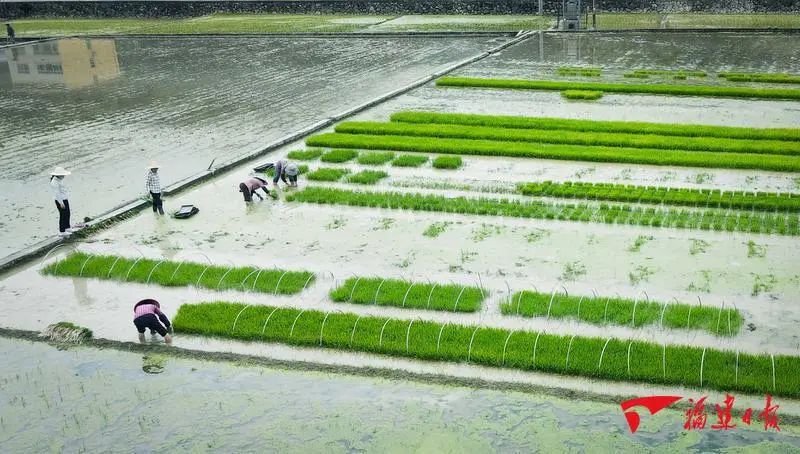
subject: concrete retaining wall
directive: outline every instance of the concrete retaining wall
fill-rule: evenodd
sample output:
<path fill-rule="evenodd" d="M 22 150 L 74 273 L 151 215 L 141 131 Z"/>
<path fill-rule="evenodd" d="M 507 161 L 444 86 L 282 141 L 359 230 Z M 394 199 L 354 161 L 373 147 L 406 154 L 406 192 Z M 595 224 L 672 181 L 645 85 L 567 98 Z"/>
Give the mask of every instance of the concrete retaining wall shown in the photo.
<path fill-rule="evenodd" d="M 538 0 L 345 0 L 294 0 L 248 1 L 138 0 L 122 1 L 22 1 L 0 2 L 0 17 L 14 19 L 28 17 L 186 17 L 206 15 L 216 12 L 241 13 L 312 13 L 372 14 L 536 14 L 540 5 Z M 760 12 L 800 12 L 800 0 L 595 0 L 598 11 L 607 12 L 724 12 L 737 13 Z M 558 12 L 562 0 L 541 0 L 545 14 L 554 14 Z M 591 5 L 591 0 L 586 0 L 584 4 Z"/>

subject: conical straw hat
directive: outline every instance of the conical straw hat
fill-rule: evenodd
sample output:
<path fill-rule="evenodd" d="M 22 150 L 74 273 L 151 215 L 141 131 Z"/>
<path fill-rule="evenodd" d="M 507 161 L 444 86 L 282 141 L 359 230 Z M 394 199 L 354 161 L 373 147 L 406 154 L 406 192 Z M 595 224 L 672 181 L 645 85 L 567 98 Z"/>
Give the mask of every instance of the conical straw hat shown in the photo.
<path fill-rule="evenodd" d="M 156 169 L 160 168 L 160 165 L 154 160 L 150 162 L 150 164 L 146 167 L 149 169 Z"/>
<path fill-rule="evenodd" d="M 71 172 L 67 170 L 60 166 L 57 166 L 51 173 L 51 175 L 56 176 L 66 176 L 71 174 Z"/>

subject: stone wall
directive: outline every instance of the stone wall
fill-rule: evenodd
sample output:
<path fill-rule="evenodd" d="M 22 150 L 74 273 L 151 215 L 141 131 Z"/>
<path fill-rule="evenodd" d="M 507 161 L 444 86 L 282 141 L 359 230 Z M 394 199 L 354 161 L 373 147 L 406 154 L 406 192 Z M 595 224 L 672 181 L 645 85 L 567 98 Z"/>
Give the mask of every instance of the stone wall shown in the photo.
<path fill-rule="evenodd" d="M 534 14 L 538 12 L 539 0 L 300 0 L 246 1 L 138 0 L 130 1 L 120 0 L 116 1 L 9 1 L 0 2 L 0 17 L 11 19 L 31 17 L 185 17 L 205 15 L 217 12 L 244 13 L 325 13 L 356 14 Z M 728 12 L 735 13 L 758 12 L 800 12 L 800 0 L 595 0 L 598 12 Z M 560 8 L 561 0 L 543 0 L 545 14 L 556 14 Z M 591 5 L 591 0 L 585 0 L 585 5 Z"/>

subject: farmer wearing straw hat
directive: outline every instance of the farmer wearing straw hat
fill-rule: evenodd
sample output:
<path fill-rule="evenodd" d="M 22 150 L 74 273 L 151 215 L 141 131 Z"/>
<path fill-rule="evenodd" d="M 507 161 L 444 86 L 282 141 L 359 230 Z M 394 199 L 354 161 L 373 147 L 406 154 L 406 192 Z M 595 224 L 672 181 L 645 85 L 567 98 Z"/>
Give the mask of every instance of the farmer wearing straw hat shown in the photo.
<path fill-rule="evenodd" d="M 275 173 L 273 179 L 273 184 L 277 187 L 279 179 L 289 186 L 297 186 L 297 176 L 299 172 L 297 165 L 286 160 L 279 160 L 275 165 Z"/>
<path fill-rule="evenodd" d="M 259 177 L 251 177 L 239 184 L 239 192 L 243 193 L 244 202 L 252 202 L 252 195 L 258 196 L 260 200 L 264 200 L 262 196 L 257 191 L 258 189 L 262 189 L 266 195 L 276 198 L 278 194 L 271 194 L 267 188 L 267 181 Z"/>
<path fill-rule="evenodd" d="M 164 215 L 163 205 L 161 196 L 162 190 L 158 173 L 159 165 L 154 161 L 152 161 L 148 167 L 149 171 L 146 178 L 146 189 L 151 195 L 153 206 L 153 212 L 162 215 Z"/>
<path fill-rule="evenodd" d="M 70 221 L 70 207 L 68 199 L 68 191 L 63 181 L 64 177 L 72 173 L 59 166 L 51 172 L 50 185 L 53 191 L 55 203 L 59 213 L 59 234 L 62 236 L 68 236 L 71 234 Z"/>

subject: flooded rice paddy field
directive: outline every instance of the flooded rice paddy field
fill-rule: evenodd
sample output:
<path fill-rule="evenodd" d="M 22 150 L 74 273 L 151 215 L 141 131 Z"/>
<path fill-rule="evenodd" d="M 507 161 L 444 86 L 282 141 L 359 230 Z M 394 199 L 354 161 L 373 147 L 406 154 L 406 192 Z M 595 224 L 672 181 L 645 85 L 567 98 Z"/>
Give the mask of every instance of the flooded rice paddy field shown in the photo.
<path fill-rule="evenodd" d="M 58 164 L 74 171 L 69 180 L 74 220 L 95 215 L 143 194 L 145 167 L 152 158 L 162 163 L 162 184 L 167 185 L 205 170 L 215 158 L 216 164 L 254 151 L 275 140 L 389 92 L 494 46 L 496 38 L 330 38 L 132 39 L 55 40 L 47 48 L 32 45 L 0 50 L 0 111 L 4 112 L 0 128 L 0 198 L 0 230 L 6 231 L 0 240 L 0 257 L 58 233 L 47 175 Z M 62 74 L 19 74 L 17 64 L 34 65 L 43 61 L 61 68 Z M 95 67 L 89 64 L 93 54 Z"/>
<path fill-rule="evenodd" d="M 438 452 L 450 451 L 487 452 L 550 451 L 569 449 L 576 452 L 600 449 L 605 452 L 666 452 L 723 449 L 782 452 L 800 449 L 800 436 L 796 427 L 783 423 L 780 434 L 752 428 L 720 433 L 713 431 L 683 432 L 681 412 L 669 410 L 644 419 L 636 435 L 631 436 L 615 404 L 582 402 L 541 394 L 497 391 L 314 372 L 297 371 L 173 358 L 169 356 L 76 348 L 62 351 L 45 344 L 0 339 L 0 358 L 5 366 L 0 373 L 0 398 L 7 410 L 0 422 L 0 442 L 8 452 L 146 452 L 158 450 L 249 452 L 404 452 L 411 451 Z"/>
<path fill-rule="evenodd" d="M 36 330 L 65 319 L 93 329 L 97 337 L 126 341 L 136 340 L 129 313 L 134 300 L 150 296 L 162 301 L 170 317 L 182 303 L 223 300 L 339 311 L 570 334 L 637 339 L 778 354 L 797 354 L 800 345 L 798 293 L 800 286 L 800 245 L 796 237 L 629 226 L 312 205 L 269 200 L 245 206 L 236 188 L 253 166 L 246 165 L 165 201 L 168 210 L 187 202 L 200 206 L 200 215 L 186 221 L 155 217 L 146 211 L 74 246 L 81 251 L 147 257 L 315 271 L 319 277 L 312 287 L 297 297 L 162 287 L 40 275 L 38 262 L 6 274 L 0 285 L 0 326 Z M 800 109 L 796 102 L 756 101 L 652 96 L 608 95 L 594 104 L 563 101 L 559 94 L 468 89 L 440 89 L 429 84 L 357 115 L 358 119 L 386 121 L 391 113 L 405 109 L 474 113 L 770 127 L 800 127 Z M 789 173 L 667 167 L 467 156 L 460 170 L 382 168 L 391 176 L 371 189 L 476 196 L 477 189 L 502 197 L 517 182 L 542 180 L 607 182 L 678 187 L 800 192 L 799 180 Z M 535 37 L 456 72 L 469 75 L 536 78 L 562 64 L 593 64 L 625 70 L 634 67 L 673 68 L 703 64 L 707 67 L 756 71 L 783 70 L 784 61 L 793 61 L 784 34 L 759 34 L 752 37 L 773 45 L 759 58 L 737 47 L 728 55 L 713 50 L 725 36 L 740 41 L 734 34 L 683 35 L 639 34 L 625 36 L 599 35 L 593 59 L 560 51 L 569 35 Z M 737 336 L 723 339 L 699 331 L 661 330 L 656 327 L 600 327 L 569 320 L 551 321 L 501 316 L 499 306 L 510 291 L 535 288 L 547 293 L 560 284 L 574 294 L 619 295 L 633 299 L 645 292 L 656 301 L 672 300 L 721 307 L 735 306 L 743 313 L 745 326 Z M 452 364 L 432 364 L 370 355 L 178 336 L 175 346 L 325 363 L 381 367 L 626 395 L 665 392 L 669 388 L 595 381 Z M 326 295 L 331 288 L 354 275 L 482 285 L 492 294 L 479 314 L 455 314 L 331 303 Z M 273 138 L 299 128 L 264 106 L 252 107 L 230 122 L 224 109 L 237 109 L 225 99 L 216 118 L 204 120 L 198 105 L 185 105 L 188 129 L 196 123 L 219 136 L 212 136 L 240 154 L 275 128 L 283 128 Z M 425 47 L 427 53 L 440 56 L 441 65 L 464 58 L 488 45 L 486 39 L 449 44 L 460 53 L 450 60 L 451 50 Z M 672 432 L 662 427 L 647 450 L 684 448 L 694 434 L 664 435 L 681 431 L 677 424 Z M 303 126 L 319 120 L 316 99 L 292 98 L 307 88 L 295 86 L 285 89 L 286 102 L 301 99 Z M 116 181 L 122 187 L 139 184 L 143 157 L 130 156 L 131 149 L 117 157 L 134 181 Z M 173 163 L 163 170 L 169 177 L 189 161 L 185 150 L 158 159 Z M 217 88 L 225 96 L 240 96 L 239 102 L 253 102 L 247 91 L 258 84 L 241 81 L 237 89 Z M 340 86 L 330 88 L 327 116 L 336 110 L 336 99 L 350 99 Z M 181 121 L 181 112 L 160 117 L 167 135 Z M 271 161 L 304 144 L 296 142 L 257 162 Z M 411 59 L 416 78 L 433 70 L 418 60 Z M 354 97 L 372 89 L 349 79 Z M 723 449 L 730 438 L 718 437 L 703 446 Z M 434 223 L 444 227 L 436 238 L 422 234 Z M 781 399 L 797 415 L 800 403 Z M 595 437 L 585 423 L 575 433 Z M 250 52 L 258 52 L 265 40 L 254 40 Z M 542 47 L 548 50 L 546 59 L 535 60 Z M 23 311 L 17 310 L 21 299 L 32 302 Z M 243 138 L 231 137 L 230 130 L 243 131 Z M 356 164 L 342 164 L 353 171 L 365 168 Z M 218 148 L 208 146 L 206 159 Z M 612 440 L 630 442 L 624 434 Z M 62 257 L 69 247 L 51 257 Z M 389 61 L 382 69 L 391 74 Z M 300 189 L 308 184 L 301 176 Z"/>

